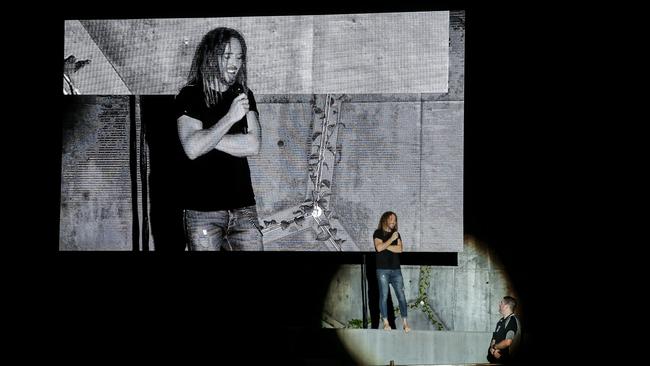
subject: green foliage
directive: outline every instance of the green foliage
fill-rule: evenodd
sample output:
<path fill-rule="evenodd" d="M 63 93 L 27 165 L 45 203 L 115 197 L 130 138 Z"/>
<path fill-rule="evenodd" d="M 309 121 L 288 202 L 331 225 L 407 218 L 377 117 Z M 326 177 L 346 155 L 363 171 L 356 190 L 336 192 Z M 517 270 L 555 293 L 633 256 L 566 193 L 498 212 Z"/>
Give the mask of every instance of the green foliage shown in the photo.
<path fill-rule="evenodd" d="M 350 321 L 349 319 L 347 326 L 346 324 L 346 328 L 357 329 L 362 329 L 363 327 L 363 321 L 360 319 L 351 319 Z"/>
<path fill-rule="evenodd" d="M 429 286 L 430 282 L 431 273 L 432 269 L 431 266 L 420 266 L 420 272 L 418 286 L 418 296 L 416 300 L 409 305 L 408 304 L 409 308 L 422 311 L 427 317 L 431 323 L 433 325 L 439 330 L 443 330 L 442 324 L 437 321 L 432 309 L 429 303 L 428 299 L 427 290 Z M 396 311 L 399 313 L 399 310 Z"/>

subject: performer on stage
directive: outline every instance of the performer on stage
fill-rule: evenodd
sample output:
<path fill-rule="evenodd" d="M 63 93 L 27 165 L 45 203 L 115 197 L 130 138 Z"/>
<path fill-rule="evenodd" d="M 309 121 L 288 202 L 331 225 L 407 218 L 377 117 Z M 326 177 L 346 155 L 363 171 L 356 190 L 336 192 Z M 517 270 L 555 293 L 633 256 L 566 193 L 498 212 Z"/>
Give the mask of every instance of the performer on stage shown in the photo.
<path fill-rule="evenodd" d="M 411 329 L 408 324 L 407 318 L 408 312 L 404 288 L 403 278 L 400 265 L 399 253 L 403 252 L 403 245 L 401 237 L 398 231 L 398 223 L 397 216 L 394 212 L 388 211 L 381 216 L 378 227 L 373 234 L 374 245 L 377 252 L 376 257 L 376 269 L 379 287 L 380 314 L 383 321 L 383 330 L 392 330 L 387 317 L 388 313 L 387 304 L 389 288 L 389 284 L 391 284 L 399 302 L 400 315 L 402 319 L 404 331 L 408 333 Z"/>

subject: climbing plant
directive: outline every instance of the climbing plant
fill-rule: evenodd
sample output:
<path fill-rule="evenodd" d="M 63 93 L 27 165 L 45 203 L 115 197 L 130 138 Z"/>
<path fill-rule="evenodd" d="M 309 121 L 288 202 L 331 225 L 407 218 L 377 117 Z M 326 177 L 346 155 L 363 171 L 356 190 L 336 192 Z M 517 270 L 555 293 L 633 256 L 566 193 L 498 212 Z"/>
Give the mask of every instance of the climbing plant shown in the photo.
<path fill-rule="evenodd" d="M 428 300 L 429 300 L 427 290 L 429 287 L 432 268 L 429 266 L 420 266 L 418 286 L 418 295 L 415 300 L 408 304 L 408 307 L 412 309 L 422 311 L 427 317 L 433 326 L 440 330 L 444 329 L 443 325 L 437 320 L 431 307 Z M 394 309 L 397 314 L 401 313 L 398 306 Z"/>
<path fill-rule="evenodd" d="M 349 319 L 347 326 L 346 324 L 346 328 L 356 329 L 360 329 L 363 328 L 363 323 L 362 319 L 351 319 L 350 321 Z"/>

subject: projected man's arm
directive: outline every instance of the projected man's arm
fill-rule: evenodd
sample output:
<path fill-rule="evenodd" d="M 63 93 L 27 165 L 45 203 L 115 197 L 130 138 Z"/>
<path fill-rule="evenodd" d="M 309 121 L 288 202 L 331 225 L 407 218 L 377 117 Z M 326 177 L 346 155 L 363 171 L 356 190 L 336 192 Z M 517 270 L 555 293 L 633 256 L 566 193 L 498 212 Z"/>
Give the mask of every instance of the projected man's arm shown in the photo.
<path fill-rule="evenodd" d="M 224 135 L 215 147 L 216 149 L 238 157 L 244 157 L 258 154 L 261 148 L 261 127 L 256 112 L 250 111 L 246 114 L 248 125 L 248 133 L 232 134 Z"/>
<path fill-rule="evenodd" d="M 177 119 L 177 125 L 179 137 L 185 154 L 192 160 L 205 154 L 217 146 L 224 136 L 233 125 L 244 117 L 248 111 L 249 105 L 245 94 L 241 94 L 234 99 L 228 112 L 215 124 L 211 128 L 203 129 L 202 121 L 184 114 Z"/>

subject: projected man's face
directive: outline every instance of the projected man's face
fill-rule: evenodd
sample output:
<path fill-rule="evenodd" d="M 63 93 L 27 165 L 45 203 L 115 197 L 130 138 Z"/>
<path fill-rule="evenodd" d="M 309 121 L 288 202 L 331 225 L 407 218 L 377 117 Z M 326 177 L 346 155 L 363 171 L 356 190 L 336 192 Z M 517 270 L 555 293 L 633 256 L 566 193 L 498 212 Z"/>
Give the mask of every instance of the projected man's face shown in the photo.
<path fill-rule="evenodd" d="M 394 230 L 397 220 L 395 215 L 390 215 L 387 219 L 386 224 L 389 230 L 390 231 Z"/>
<path fill-rule="evenodd" d="M 219 76 L 220 81 L 224 86 L 229 87 L 235 83 L 238 73 L 242 66 L 243 62 L 243 54 L 240 41 L 233 37 L 225 47 L 224 52 L 219 58 L 219 64 L 221 72 Z"/>

